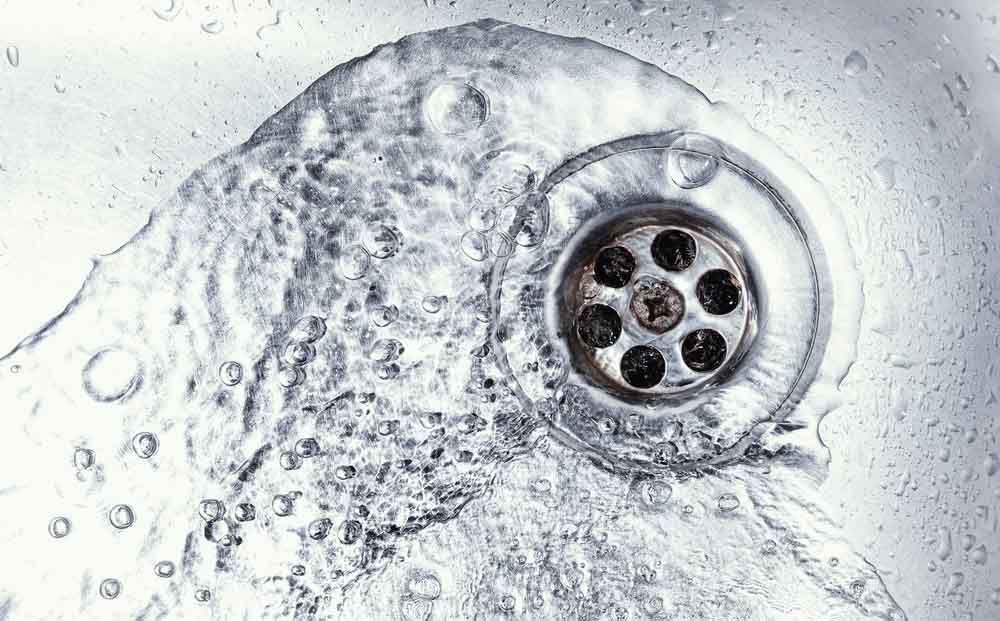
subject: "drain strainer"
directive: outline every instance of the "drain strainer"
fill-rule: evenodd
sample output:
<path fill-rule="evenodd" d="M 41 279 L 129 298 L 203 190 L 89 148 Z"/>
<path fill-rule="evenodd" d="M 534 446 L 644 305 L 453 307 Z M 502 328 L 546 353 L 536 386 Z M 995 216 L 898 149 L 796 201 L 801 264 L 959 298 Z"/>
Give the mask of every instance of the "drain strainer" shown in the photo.
<path fill-rule="evenodd" d="M 574 359 L 590 380 L 628 398 L 678 395 L 721 380 L 749 347 L 755 331 L 755 296 L 747 266 L 742 262 L 739 243 L 726 232 L 697 216 L 695 207 L 685 203 L 665 203 L 618 209 L 587 224 L 570 242 L 571 257 L 564 263 L 571 270 L 559 277 L 563 289 L 560 333 L 573 335 L 568 341 Z"/>
<path fill-rule="evenodd" d="M 681 469 L 732 458 L 747 446 L 760 422 L 783 420 L 810 382 L 830 327 L 822 301 L 826 267 L 821 250 L 810 246 L 810 226 L 796 197 L 754 159 L 705 135 L 672 132 L 608 143 L 572 159 L 548 175 L 524 202 L 521 223 L 543 221 L 549 229 L 539 245 L 513 253 L 496 268 L 497 349 L 508 364 L 519 394 L 549 420 L 556 435 L 616 467 Z M 547 218 L 533 215 L 540 205 L 548 207 Z"/>

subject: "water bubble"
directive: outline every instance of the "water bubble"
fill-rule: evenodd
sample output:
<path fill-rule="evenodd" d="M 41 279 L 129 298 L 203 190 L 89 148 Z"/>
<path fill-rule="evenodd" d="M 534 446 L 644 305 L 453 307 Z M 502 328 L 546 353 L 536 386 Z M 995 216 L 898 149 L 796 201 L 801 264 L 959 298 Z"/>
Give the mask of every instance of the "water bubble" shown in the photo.
<path fill-rule="evenodd" d="M 441 311 L 448 300 L 447 296 L 439 296 L 427 295 L 422 301 L 421 305 L 424 311 L 431 314 L 435 314 Z"/>
<path fill-rule="evenodd" d="M 68 535 L 71 529 L 71 523 L 68 518 L 60 516 L 52 519 L 48 526 L 48 531 L 51 537 L 58 539 L 62 538 Z"/>
<path fill-rule="evenodd" d="M 164 21 L 172 21 L 180 12 L 183 7 L 183 0 L 170 0 L 170 5 L 165 9 L 153 9 L 153 13 L 160 19 Z"/>
<path fill-rule="evenodd" d="M 663 481 L 657 480 L 650 480 L 644 483 L 643 495 L 643 499 L 646 504 L 650 506 L 661 506 L 667 503 L 672 496 L 673 490 L 669 484 Z"/>
<path fill-rule="evenodd" d="M 489 254 L 489 242 L 485 235 L 476 231 L 467 231 L 461 239 L 460 246 L 463 253 L 470 259 L 477 262 L 485 260 Z"/>
<path fill-rule="evenodd" d="M 672 182 L 682 189 L 692 189 L 706 184 L 714 178 L 719 166 L 718 157 L 722 151 L 715 141 L 699 134 L 685 134 L 673 142 L 667 153 L 667 173 Z"/>
<path fill-rule="evenodd" d="M 305 373 L 303 369 L 295 366 L 285 366 L 278 370 L 278 384 L 284 388 L 292 388 L 302 383 L 305 378 Z"/>
<path fill-rule="evenodd" d="M 245 522 L 254 520 L 256 515 L 256 510 L 254 505 L 250 503 L 238 503 L 234 511 L 234 516 L 238 522 Z"/>
<path fill-rule="evenodd" d="M 400 366 L 396 363 L 380 364 L 376 370 L 376 376 L 381 380 L 391 380 L 398 376 L 400 372 Z"/>
<path fill-rule="evenodd" d="M 970 555 L 970 559 L 975 563 L 979 565 L 985 565 L 988 559 L 988 553 L 986 548 L 984 544 L 980 544 L 979 546 L 974 549 Z"/>
<path fill-rule="evenodd" d="M 726 513 L 736 510 L 740 505 L 740 499 L 733 494 L 729 493 L 725 493 L 718 497 L 717 503 L 719 511 Z"/>
<path fill-rule="evenodd" d="M 84 470 L 92 467 L 95 462 L 95 454 L 92 450 L 84 448 L 77 448 L 74 452 L 74 464 L 76 468 Z"/>
<path fill-rule="evenodd" d="M 394 434 L 399 429 L 399 421 L 395 420 L 383 420 L 378 423 L 378 428 L 377 428 L 379 435 L 386 436 Z"/>
<path fill-rule="evenodd" d="M 489 202 L 478 199 L 474 199 L 473 203 L 466 215 L 466 223 L 473 232 L 485 233 L 493 229 L 496 224 L 498 216 L 498 211 L 497 206 Z"/>
<path fill-rule="evenodd" d="M 6 56 L 8 61 L 11 66 L 15 68 L 19 66 L 20 58 L 20 53 L 18 47 L 14 45 L 11 45 L 6 48 Z"/>
<path fill-rule="evenodd" d="M 399 316 L 399 309 L 394 305 L 380 305 L 371 310 L 371 320 L 374 325 L 378 327 L 385 327 L 395 322 Z"/>
<path fill-rule="evenodd" d="M 391 228 L 381 223 L 373 223 L 366 228 L 362 240 L 363 246 L 368 253 L 373 257 L 377 259 L 386 259 L 392 257 L 398 252 L 400 245 L 399 235 Z"/>
<path fill-rule="evenodd" d="M 356 468 L 347 464 L 346 466 L 340 466 L 335 469 L 335 475 L 337 479 L 342 480 L 347 480 L 355 477 L 357 473 Z"/>
<path fill-rule="evenodd" d="M 274 495 L 272 502 L 272 509 L 277 516 L 287 516 L 292 513 L 294 506 L 294 502 L 290 496 L 282 494 Z"/>
<path fill-rule="evenodd" d="M 85 365 L 82 372 L 83 383 L 85 391 L 96 401 L 107 402 L 118 400 L 124 397 L 137 386 L 140 378 L 140 366 L 134 356 L 122 350 L 115 348 L 106 348 L 96 353 Z"/>
<path fill-rule="evenodd" d="M 420 415 L 420 422 L 423 427 L 429 429 L 439 426 L 442 422 L 443 416 L 441 412 L 426 412 Z"/>
<path fill-rule="evenodd" d="M 299 469 L 302 464 L 302 458 L 293 451 L 283 451 L 279 458 L 279 463 L 282 468 L 289 471 Z"/>
<path fill-rule="evenodd" d="M 349 280 L 357 280 L 363 277 L 367 272 L 370 266 L 371 258 L 362 245 L 358 244 L 354 244 L 345 248 L 339 259 L 339 265 L 342 275 Z"/>
<path fill-rule="evenodd" d="M 368 358 L 373 361 L 378 362 L 390 362 L 396 360 L 405 349 L 399 340 L 390 338 L 383 338 L 374 342 L 368 352 Z"/>
<path fill-rule="evenodd" d="M 109 512 L 109 521 L 116 529 L 126 529 L 133 525 L 134 521 L 134 511 L 128 504 L 118 504 L 111 508 Z"/>
<path fill-rule="evenodd" d="M 210 522 L 222 518 L 225 513 L 225 506 L 219 499 L 205 499 L 200 502 L 198 511 L 203 520 Z"/>
<path fill-rule="evenodd" d="M 450 80 L 436 86 L 427 99 L 424 106 L 425 113 L 433 128 L 442 134 L 451 135 L 463 133 L 477 128 L 484 124 L 489 115 L 489 100 L 483 92 L 470 84 L 459 80 Z"/>
<path fill-rule="evenodd" d="M 308 536 L 315 541 L 319 541 L 325 539 L 328 535 L 333 525 L 332 521 L 328 518 L 321 518 L 310 522 L 307 528 Z"/>
<path fill-rule="evenodd" d="M 406 586 L 406 590 L 409 595 L 422 599 L 429 600 L 437 599 L 441 593 L 441 585 L 437 576 L 430 572 L 424 571 L 417 571 L 410 574 Z"/>
<path fill-rule="evenodd" d="M 292 341 L 287 344 L 283 353 L 283 358 L 286 363 L 295 366 L 301 366 L 307 364 L 315 358 L 316 352 L 315 348 L 310 343 L 299 341 Z"/>
<path fill-rule="evenodd" d="M 109 600 L 115 599 L 121 592 L 122 587 L 120 582 L 117 579 L 109 578 L 102 581 L 99 586 L 99 592 L 102 597 Z"/>
<path fill-rule="evenodd" d="M 765 540 L 761 546 L 761 553 L 764 555 L 774 555 L 777 551 L 777 543 L 771 539 Z"/>
<path fill-rule="evenodd" d="M 140 432 L 133 437 L 132 442 L 132 446 L 133 450 L 138 457 L 142 459 L 149 459 L 157 452 L 159 445 L 159 441 L 155 434 L 148 432 Z"/>
<path fill-rule="evenodd" d="M 303 458 L 310 458 L 314 457 L 320 453 L 320 446 L 318 442 L 315 438 L 303 438 L 298 440 L 295 446 L 295 453 Z"/>
<path fill-rule="evenodd" d="M 357 520 L 347 520 L 342 523 L 338 532 L 338 538 L 341 543 L 349 545 L 355 543 L 360 537 L 362 533 L 362 525 Z"/>
<path fill-rule="evenodd" d="M 201 603 L 208 602 L 211 598 L 211 592 L 207 589 L 198 589 L 195 593 L 195 600 Z"/>
<path fill-rule="evenodd" d="M 227 386 L 235 386 L 241 382 L 243 375 L 243 368 L 238 362 L 232 361 L 226 361 L 221 364 L 219 370 L 219 377 L 221 382 Z"/>
<path fill-rule="evenodd" d="M 154 572 L 158 577 L 165 578 L 171 577 L 175 571 L 175 564 L 171 561 L 167 560 L 163 560 L 156 563 L 154 567 Z"/>
<path fill-rule="evenodd" d="M 298 320 L 290 332 L 290 338 L 297 341 L 303 341 L 308 343 L 312 343 L 320 339 L 325 335 L 327 328 L 324 319 L 317 316 L 307 315 Z"/>
<path fill-rule="evenodd" d="M 216 519 L 207 523 L 204 528 L 204 535 L 206 539 L 212 542 L 227 546 L 231 545 L 232 540 L 230 534 L 230 530 L 228 522 L 222 519 Z"/>
<path fill-rule="evenodd" d="M 202 23 L 201 28 L 204 32 L 208 33 L 213 35 L 221 33 L 224 29 L 224 22 L 218 19 L 214 19 L 207 22 Z"/>
<path fill-rule="evenodd" d="M 857 50 L 852 50 L 845 58 L 843 62 L 843 68 L 846 75 L 851 76 L 856 76 L 867 71 L 868 67 L 868 62 L 865 56 Z"/>
<path fill-rule="evenodd" d="M 305 567 L 300 564 L 296 564 L 291 567 L 291 572 L 293 576 L 300 577 L 305 575 L 306 571 Z"/>
<path fill-rule="evenodd" d="M 498 606 L 501 611 L 509 613 L 513 611 L 516 605 L 516 599 L 511 595 L 507 594 L 500 597 L 498 601 Z"/>

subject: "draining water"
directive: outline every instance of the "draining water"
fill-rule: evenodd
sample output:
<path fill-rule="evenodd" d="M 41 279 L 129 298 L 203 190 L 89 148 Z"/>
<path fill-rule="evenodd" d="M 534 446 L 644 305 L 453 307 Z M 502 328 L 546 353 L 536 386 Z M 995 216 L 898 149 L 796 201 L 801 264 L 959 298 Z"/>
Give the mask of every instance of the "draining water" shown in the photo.
<path fill-rule="evenodd" d="M 827 458 L 816 431 L 853 359 L 862 301 L 860 281 L 839 213 L 809 174 L 739 117 L 678 79 L 610 48 L 491 21 L 406 37 L 328 73 L 262 125 L 247 143 L 197 169 L 127 245 L 102 258 L 65 311 L 3 359 L 0 398 L 58 477 L 17 471 L 10 489 L 27 510 L 15 520 L 47 566 L 45 598 L 9 585 L 1 609 L 19 617 L 59 618 L 82 607 L 92 618 L 359 618 L 412 620 L 516 616 L 541 619 L 804 619 L 905 619 L 874 568 L 848 546 L 817 492 Z"/>

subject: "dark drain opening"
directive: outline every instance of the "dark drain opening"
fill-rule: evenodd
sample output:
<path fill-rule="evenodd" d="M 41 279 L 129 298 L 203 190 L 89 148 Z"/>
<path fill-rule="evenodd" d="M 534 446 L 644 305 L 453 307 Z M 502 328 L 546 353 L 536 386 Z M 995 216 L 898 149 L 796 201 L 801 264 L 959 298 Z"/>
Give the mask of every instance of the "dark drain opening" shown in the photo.
<path fill-rule="evenodd" d="M 622 329 L 622 321 L 617 312 L 609 306 L 601 304 L 594 304 L 585 307 L 581 312 L 578 319 L 578 332 L 582 340 L 588 345 L 595 348 L 604 348 L 609 347 L 619 340 Z"/>
<path fill-rule="evenodd" d="M 663 269 L 669 271 L 682 271 L 690 267 L 694 262 L 697 255 L 697 246 L 694 238 L 683 231 L 675 229 L 670 229 L 660 233 L 655 237 L 651 246 L 651 252 L 654 262 Z"/>
<path fill-rule="evenodd" d="M 636 260 L 626 248 L 616 246 L 602 250 L 595 261 L 594 272 L 595 280 L 602 285 L 613 288 L 621 288 L 629 282 L 636 267 Z"/>
<path fill-rule="evenodd" d="M 709 329 L 698 329 L 686 336 L 682 344 L 682 357 L 686 365 L 693 370 L 699 372 L 709 372 L 718 369 L 725 360 L 727 352 L 727 345 L 723 336 L 715 330 Z"/>
<path fill-rule="evenodd" d="M 628 384 L 636 388 L 647 389 L 657 385 L 664 377 L 666 370 L 666 363 L 664 358 L 658 350 L 650 346 L 641 345 L 630 348 L 622 357 L 620 370 L 623 377 Z"/>
<path fill-rule="evenodd" d="M 716 269 L 707 272 L 701 277 L 697 285 L 696 294 L 703 308 L 708 312 L 714 315 L 725 315 L 736 309 L 740 302 L 741 296 L 741 290 L 739 282 L 735 276 L 726 270 Z"/>

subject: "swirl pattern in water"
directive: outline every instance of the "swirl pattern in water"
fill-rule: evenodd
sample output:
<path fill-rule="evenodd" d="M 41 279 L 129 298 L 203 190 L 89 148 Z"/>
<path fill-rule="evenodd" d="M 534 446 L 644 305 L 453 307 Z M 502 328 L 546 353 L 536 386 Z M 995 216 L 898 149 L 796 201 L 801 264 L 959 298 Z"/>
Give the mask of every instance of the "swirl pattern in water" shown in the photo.
<path fill-rule="evenodd" d="M 404 38 L 330 71 L 261 126 L 246 143 L 198 168 L 129 243 L 102 258 L 67 308 L 5 358 L 0 383 L 7 454 L 33 454 L 32 463 L 5 469 L 6 536 L 30 541 L 5 554 L 0 617 L 15 619 L 740 619 L 905 619 L 874 568 L 851 549 L 818 493 L 827 457 L 816 430 L 854 356 L 861 287 L 843 226 L 817 182 L 732 112 L 657 68 L 590 41 L 563 38 L 499 22 L 485 21 Z"/>

